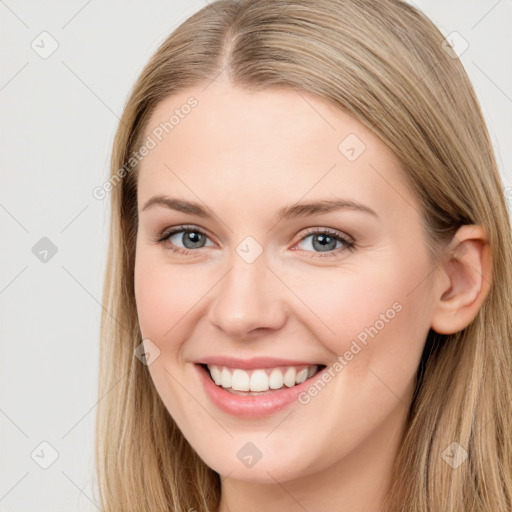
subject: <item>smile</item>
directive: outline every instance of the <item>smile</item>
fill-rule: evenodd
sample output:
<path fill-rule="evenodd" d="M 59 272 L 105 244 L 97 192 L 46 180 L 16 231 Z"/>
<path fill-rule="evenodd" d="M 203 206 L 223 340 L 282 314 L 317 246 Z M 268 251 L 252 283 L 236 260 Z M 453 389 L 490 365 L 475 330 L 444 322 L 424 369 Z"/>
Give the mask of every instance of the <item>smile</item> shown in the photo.
<path fill-rule="evenodd" d="M 195 367 L 206 396 L 212 404 L 225 413 L 241 418 L 254 419 L 271 415 L 298 401 L 299 394 L 307 390 L 313 378 L 318 378 L 323 371 L 327 369 L 326 365 L 320 364 L 285 366 L 275 366 L 271 368 L 248 368 L 244 369 L 213 364 L 195 363 Z"/>
<path fill-rule="evenodd" d="M 281 389 L 286 386 L 288 388 L 292 387 L 303 382 L 317 373 L 319 369 L 319 364 L 304 366 L 283 366 L 271 368 L 246 370 L 238 368 L 230 368 L 225 366 L 211 365 L 206 365 L 212 379 L 217 386 L 221 386 L 229 392 L 250 392 L 257 393 Z"/>

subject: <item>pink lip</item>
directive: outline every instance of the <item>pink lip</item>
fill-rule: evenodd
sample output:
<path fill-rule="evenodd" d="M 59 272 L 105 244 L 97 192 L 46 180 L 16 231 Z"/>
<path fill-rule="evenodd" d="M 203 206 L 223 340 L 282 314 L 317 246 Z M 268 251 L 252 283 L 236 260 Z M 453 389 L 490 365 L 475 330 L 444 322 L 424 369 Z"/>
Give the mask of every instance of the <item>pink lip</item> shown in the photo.
<path fill-rule="evenodd" d="M 232 394 L 214 383 L 204 368 L 199 364 L 194 364 L 207 395 L 214 405 L 223 411 L 234 416 L 242 418 L 257 418 L 267 416 L 279 411 L 288 405 L 298 400 L 298 395 L 309 387 L 312 379 L 317 379 L 322 372 L 327 369 L 327 367 L 302 383 L 290 388 L 283 388 L 260 396 L 240 395 Z"/>
<path fill-rule="evenodd" d="M 231 357 L 220 356 L 204 357 L 194 363 L 222 366 L 225 366 L 231 368 L 248 369 L 246 370 L 271 368 L 281 366 L 300 366 L 317 364 L 318 365 L 323 364 L 310 361 L 287 360 L 269 357 L 261 357 L 249 359 L 239 359 Z"/>

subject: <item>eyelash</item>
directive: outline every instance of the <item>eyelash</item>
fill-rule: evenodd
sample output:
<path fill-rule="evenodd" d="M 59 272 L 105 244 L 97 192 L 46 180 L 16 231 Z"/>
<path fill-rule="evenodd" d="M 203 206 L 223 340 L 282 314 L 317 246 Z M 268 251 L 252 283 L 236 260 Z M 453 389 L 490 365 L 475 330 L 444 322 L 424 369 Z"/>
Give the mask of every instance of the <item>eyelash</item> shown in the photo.
<path fill-rule="evenodd" d="M 356 245 L 354 240 L 346 238 L 339 232 L 328 228 L 316 229 L 318 228 L 312 228 L 304 233 L 304 236 L 296 243 L 299 243 L 312 234 L 324 234 L 332 237 L 341 242 L 345 246 L 331 251 L 323 253 L 319 252 L 314 253 L 320 257 L 333 257 L 337 256 L 339 251 L 347 249 L 351 252 L 356 251 Z M 194 226 L 179 226 L 168 231 L 166 229 L 158 235 L 153 241 L 157 243 L 165 243 L 172 235 L 182 232 L 194 232 L 199 233 L 208 238 L 208 235 L 201 229 Z M 171 245 L 170 250 L 178 254 L 187 255 L 191 253 L 197 252 L 197 249 L 187 249 L 177 247 Z M 308 253 L 313 251 L 304 251 Z"/>

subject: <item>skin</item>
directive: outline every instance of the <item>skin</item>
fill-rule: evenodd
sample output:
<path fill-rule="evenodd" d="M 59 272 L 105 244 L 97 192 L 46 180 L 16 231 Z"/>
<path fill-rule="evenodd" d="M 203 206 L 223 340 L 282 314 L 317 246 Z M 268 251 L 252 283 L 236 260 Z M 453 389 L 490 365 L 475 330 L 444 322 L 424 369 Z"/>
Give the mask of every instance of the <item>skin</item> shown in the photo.
<path fill-rule="evenodd" d="M 219 511 L 379 511 L 388 486 L 391 467 L 403 435 L 417 367 L 429 328 L 447 333 L 460 331 L 474 318 L 489 289 L 490 259 L 483 230 L 477 226 L 462 226 L 447 250 L 458 249 L 459 260 L 434 268 L 430 260 L 418 202 L 406 184 L 401 164 L 380 140 L 356 120 L 314 96 L 283 88 L 250 93 L 219 79 L 206 87 L 190 88 L 160 102 L 147 126 L 146 136 L 193 95 L 199 103 L 142 161 L 138 181 L 139 224 L 136 249 L 135 290 L 141 333 L 161 350 L 158 358 L 148 367 L 154 384 L 168 410 L 186 438 L 206 464 L 222 475 L 222 496 Z M 306 406 L 295 402 L 281 411 L 261 419 L 241 419 L 222 412 L 208 401 L 192 362 L 206 355 L 230 355 L 242 358 L 271 356 L 331 364 L 348 350 L 358 334 L 374 324 L 396 302 L 403 307 Z M 342 210 L 275 222 L 274 216 L 279 207 L 307 201 L 335 198 L 355 200 L 373 209 L 378 217 L 356 210 Z M 199 202 L 215 212 L 211 220 L 158 206 L 142 211 L 144 204 L 157 193 Z M 329 228 L 355 240 L 354 252 L 337 243 L 325 257 L 306 228 Z M 163 230 L 189 224 L 206 232 L 204 247 L 194 248 L 183 232 L 162 243 L 153 241 Z M 253 263 L 247 263 L 235 250 L 247 236 L 252 236 L 264 251 Z M 367 148 L 352 162 L 337 147 L 350 134 L 355 134 Z M 263 454 L 253 467 L 245 467 L 236 454 L 249 441 Z M 171 252 L 172 245 L 196 251 L 185 255 Z"/>

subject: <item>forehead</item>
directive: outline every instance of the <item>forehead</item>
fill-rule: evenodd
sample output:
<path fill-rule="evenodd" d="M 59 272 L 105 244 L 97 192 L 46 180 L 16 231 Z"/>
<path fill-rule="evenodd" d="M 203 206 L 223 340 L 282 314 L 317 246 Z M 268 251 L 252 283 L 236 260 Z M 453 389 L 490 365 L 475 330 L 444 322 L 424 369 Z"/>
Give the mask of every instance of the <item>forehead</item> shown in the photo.
<path fill-rule="evenodd" d="M 351 199 L 372 202 L 375 209 L 398 208 L 405 198 L 414 201 L 406 185 L 400 162 L 383 142 L 353 117 L 314 95 L 301 91 L 281 88 L 250 91 L 215 82 L 207 87 L 191 88 L 169 97 L 158 104 L 147 125 L 144 138 L 150 138 L 155 145 L 141 161 L 138 183 L 139 204 L 153 194 L 181 192 L 183 197 L 193 198 L 193 194 L 203 198 L 240 200 L 248 206 L 252 200 L 261 205 L 268 201 L 286 202 L 297 201 L 307 194 L 308 199 L 329 196 L 350 196 Z"/>

